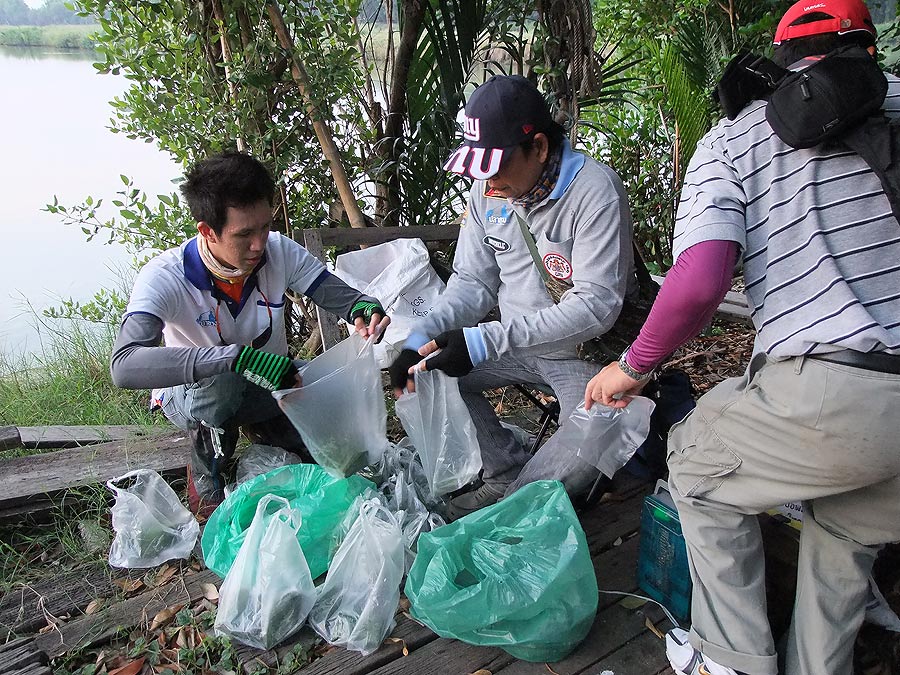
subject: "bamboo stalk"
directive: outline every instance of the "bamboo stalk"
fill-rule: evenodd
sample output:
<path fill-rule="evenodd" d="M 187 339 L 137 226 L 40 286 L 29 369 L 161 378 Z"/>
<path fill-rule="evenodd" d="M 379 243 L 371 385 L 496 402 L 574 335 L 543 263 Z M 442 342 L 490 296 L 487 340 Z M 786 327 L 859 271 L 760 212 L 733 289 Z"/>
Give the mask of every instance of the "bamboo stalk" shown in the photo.
<path fill-rule="evenodd" d="M 268 2 L 267 9 L 271 23 L 282 47 L 290 54 L 292 76 L 305 102 L 307 112 L 312 122 L 315 133 L 330 167 L 341 201 L 347 213 L 351 227 L 358 228 L 366 227 L 365 219 L 355 197 L 332 134 L 327 124 L 319 114 L 317 104 L 312 100 L 309 76 L 293 54 L 294 46 L 281 12 L 276 3 Z"/>

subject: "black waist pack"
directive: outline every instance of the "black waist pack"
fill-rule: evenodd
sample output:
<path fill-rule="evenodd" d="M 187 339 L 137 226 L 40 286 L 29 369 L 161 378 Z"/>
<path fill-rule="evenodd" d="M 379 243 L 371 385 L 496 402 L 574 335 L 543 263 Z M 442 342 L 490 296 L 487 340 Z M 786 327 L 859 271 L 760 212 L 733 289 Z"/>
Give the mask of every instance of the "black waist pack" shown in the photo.
<path fill-rule="evenodd" d="M 888 88 L 887 79 L 875 60 L 860 46 L 849 46 L 833 51 L 802 71 L 789 73 L 779 82 L 769 96 L 766 111 L 766 118 L 775 133 L 788 145 L 795 148 L 808 148 L 839 137 L 881 110 Z"/>

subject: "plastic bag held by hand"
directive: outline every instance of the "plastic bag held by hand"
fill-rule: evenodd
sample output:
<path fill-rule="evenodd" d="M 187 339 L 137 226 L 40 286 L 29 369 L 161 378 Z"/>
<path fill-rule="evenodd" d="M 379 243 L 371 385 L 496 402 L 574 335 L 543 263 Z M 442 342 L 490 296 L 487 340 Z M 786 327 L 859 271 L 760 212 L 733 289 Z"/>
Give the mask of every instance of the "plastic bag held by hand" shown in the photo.
<path fill-rule="evenodd" d="M 376 650 L 394 626 L 394 616 L 399 604 L 400 586 L 404 570 L 404 544 L 399 525 L 394 515 L 376 499 L 362 502 L 359 508 L 359 515 L 336 552 L 324 584 L 320 587 L 317 600 L 309 617 L 311 627 L 328 642 L 366 655 Z"/>
<path fill-rule="evenodd" d="M 214 631 L 259 649 L 270 649 L 295 632 L 302 626 L 315 600 L 316 593 L 309 568 L 297 538 L 301 523 L 300 511 L 291 508 L 287 499 L 269 495 L 260 500 L 245 540 L 232 567 L 221 586 Z"/>
<path fill-rule="evenodd" d="M 555 481 L 537 481 L 524 486 L 501 501 L 419 537 L 417 554 L 404 590 L 411 603 L 411 615 L 443 637 L 454 638 L 474 645 L 499 646 L 516 658 L 536 662 L 560 661 L 584 639 L 594 621 L 598 600 L 597 582 L 584 533 L 562 483 Z"/>
<path fill-rule="evenodd" d="M 631 459 L 637 449 L 647 438 L 650 428 L 650 418 L 655 406 L 654 401 L 642 396 L 635 396 L 626 408 L 615 409 L 599 404 L 593 405 L 589 411 L 585 410 L 583 402 L 576 408 L 558 431 L 562 447 L 576 448 L 578 456 L 610 478 Z"/>
<path fill-rule="evenodd" d="M 301 369 L 302 387 L 273 393 L 280 407 L 298 430 L 316 462 L 330 473 L 340 477 L 351 475 L 367 465 L 379 461 L 388 445 L 386 430 L 386 410 L 381 383 L 381 374 L 375 362 L 372 351 L 373 341 L 365 341 L 355 332 L 350 337 L 323 353 Z"/>
<path fill-rule="evenodd" d="M 302 516 L 302 524 L 297 532 L 297 538 L 306 556 L 306 560 L 314 579 L 326 571 L 329 563 L 329 544 L 335 531 L 340 525 L 348 509 L 358 496 L 369 489 L 374 489 L 374 484 L 358 476 L 341 479 L 335 478 L 316 465 L 306 464 L 295 464 L 276 469 L 239 485 L 211 515 L 204 529 L 201 542 L 204 559 L 207 567 L 223 578 L 227 575 L 244 541 L 260 500 L 271 494 L 287 499 L 292 507 L 299 510 Z"/>
<path fill-rule="evenodd" d="M 380 368 L 387 368 L 400 352 L 400 347 L 406 339 L 428 315 L 444 289 L 444 284 L 431 266 L 429 252 L 423 241 L 419 239 L 402 238 L 397 240 L 342 254 L 337 257 L 334 272 L 349 285 L 381 301 L 391 319 L 382 341 L 374 347 L 375 358 Z"/>
<path fill-rule="evenodd" d="M 473 423 L 460 394 L 456 380 L 439 371 L 415 372 L 415 392 L 405 394 L 396 401 L 395 411 L 421 459 L 432 497 L 437 498 L 458 489 L 477 477 L 482 465 L 480 452 Z"/>
<path fill-rule="evenodd" d="M 181 503 L 176 494 L 159 474 L 150 469 L 138 469 L 107 482 L 107 487 L 115 493 L 117 499 L 111 510 L 115 537 L 109 553 L 109 564 L 114 567 L 127 568 L 142 568 L 153 567 L 173 558 L 188 558 L 199 534 L 199 525 L 193 516 Z M 132 484 L 124 488 L 117 485 L 132 480 Z"/>

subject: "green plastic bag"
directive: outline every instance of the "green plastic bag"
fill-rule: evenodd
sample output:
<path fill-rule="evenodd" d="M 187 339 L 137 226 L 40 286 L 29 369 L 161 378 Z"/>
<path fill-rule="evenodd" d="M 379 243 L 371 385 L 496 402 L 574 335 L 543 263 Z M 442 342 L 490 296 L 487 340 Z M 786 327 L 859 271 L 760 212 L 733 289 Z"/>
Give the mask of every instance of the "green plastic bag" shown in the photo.
<path fill-rule="evenodd" d="M 369 489 L 375 489 L 374 484 L 358 476 L 336 479 L 316 464 L 298 464 L 281 467 L 256 477 L 240 485 L 211 515 L 203 532 L 201 544 L 206 566 L 224 579 L 236 558 L 255 515 L 258 502 L 268 493 L 287 499 L 291 507 L 300 511 L 302 520 L 297 537 L 306 558 L 313 579 L 325 572 L 329 566 L 333 531 L 340 525 L 347 510 L 357 497 Z"/>
<path fill-rule="evenodd" d="M 598 604 L 598 588 L 586 538 L 562 484 L 557 481 L 540 481 L 528 484 L 500 502 L 419 537 L 417 554 L 405 587 L 412 615 L 442 637 L 455 638 L 474 645 L 499 646 L 516 658 L 536 662 L 555 662 L 565 657 L 585 638 L 593 622 Z"/>

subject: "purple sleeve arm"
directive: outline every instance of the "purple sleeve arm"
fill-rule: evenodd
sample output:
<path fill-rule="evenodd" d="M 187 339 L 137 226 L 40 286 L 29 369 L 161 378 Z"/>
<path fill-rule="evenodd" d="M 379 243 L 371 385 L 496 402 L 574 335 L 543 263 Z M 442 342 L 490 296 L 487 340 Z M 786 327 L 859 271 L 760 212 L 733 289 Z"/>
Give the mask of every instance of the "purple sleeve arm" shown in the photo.
<path fill-rule="evenodd" d="M 648 372 L 657 366 L 677 348 L 697 335 L 710 320 L 731 286 L 733 268 L 738 251 L 738 244 L 732 241 L 714 240 L 699 243 L 687 249 L 680 254 L 675 264 L 669 271 L 639 335 L 629 349 L 626 360 L 629 365 L 640 372 Z"/>

